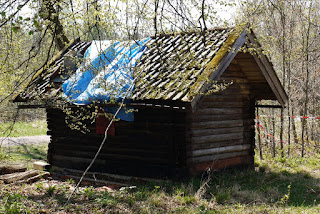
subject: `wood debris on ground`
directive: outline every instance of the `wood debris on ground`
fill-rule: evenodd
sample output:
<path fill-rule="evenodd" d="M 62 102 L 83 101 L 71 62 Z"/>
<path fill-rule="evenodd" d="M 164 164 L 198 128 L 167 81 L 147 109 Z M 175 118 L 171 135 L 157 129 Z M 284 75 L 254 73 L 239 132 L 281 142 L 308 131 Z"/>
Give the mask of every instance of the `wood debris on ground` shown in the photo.
<path fill-rule="evenodd" d="M 27 170 L 27 166 L 26 168 L 25 166 L 20 164 L 21 165 L 4 165 L 0 166 L 0 181 L 2 181 L 7 184 L 10 183 L 31 183 L 36 181 L 42 178 L 48 177 L 50 174 L 49 172 L 45 172 L 45 171 L 30 169 L 32 170 Z"/>

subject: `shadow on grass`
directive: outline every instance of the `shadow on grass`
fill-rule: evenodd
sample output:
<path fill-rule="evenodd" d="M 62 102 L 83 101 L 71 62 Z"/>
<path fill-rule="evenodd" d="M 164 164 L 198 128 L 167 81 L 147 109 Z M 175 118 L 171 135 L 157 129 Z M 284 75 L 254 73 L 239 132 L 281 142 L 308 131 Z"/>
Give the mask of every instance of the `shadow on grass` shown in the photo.
<path fill-rule="evenodd" d="M 268 207 L 282 210 L 282 206 L 290 207 L 298 212 L 302 208 L 310 209 L 319 205 L 320 180 L 311 176 L 307 173 L 290 173 L 286 171 L 282 171 L 278 173 L 261 171 L 247 170 L 227 170 L 222 172 L 216 172 L 211 175 L 211 179 L 201 197 L 208 201 L 215 200 L 218 204 L 229 205 L 240 205 L 250 209 L 256 206 Z M 111 212 L 118 212 L 125 208 L 127 210 L 133 213 L 145 212 L 145 211 L 158 213 L 180 209 L 193 213 L 202 209 L 212 209 L 204 203 L 197 203 L 196 194 L 203 182 L 198 178 L 194 178 L 186 181 L 173 181 L 158 183 L 151 182 L 138 184 L 137 187 L 127 187 L 121 190 L 117 190 L 113 193 L 103 192 L 99 191 L 95 188 L 89 187 L 83 189 L 73 197 L 68 206 L 63 207 L 70 193 L 66 187 L 57 187 L 53 194 L 49 195 L 47 190 L 43 190 L 39 195 L 29 195 L 27 199 L 34 203 L 39 204 L 43 204 L 47 208 L 56 210 L 52 206 L 68 211 L 77 212 L 81 212 L 89 207 L 90 209 L 94 207 L 100 209 L 105 209 Z M 228 209 L 229 206 L 218 206 L 219 209 Z M 51 203 L 50 207 L 46 205 Z"/>
<path fill-rule="evenodd" d="M 225 171 L 215 172 L 210 176 L 210 180 L 207 185 L 205 185 L 202 197 L 208 200 L 214 199 L 218 204 L 245 204 L 249 205 L 256 204 L 265 204 L 278 206 L 307 207 L 316 206 L 320 204 L 320 179 L 313 177 L 307 173 L 291 173 L 287 171 L 275 172 L 256 171 L 252 169 L 230 169 Z M 141 191 L 141 188 L 148 192 L 155 191 L 155 187 L 160 186 L 159 191 L 165 191 L 166 194 L 171 195 L 177 194 L 179 192 L 188 197 L 194 197 L 197 192 L 204 182 L 198 178 L 194 178 L 181 182 L 172 182 L 160 184 L 152 183 L 147 184 L 142 187 L 138 187 L 137 191 Z"/>
<path fill-rule="evenodd" d="M 26 160 L 46 160 L 47 154 L 47 149 L 48 149 L 47 145 L 29 145 L 19 144 L 19 145 L 8 148 L 6 148 L 6 152 L 11 158 L 21 160 L 21 161 Z"/>
<path fill-rule="evenodd" d="M 217 202 L 222 204 L 235 203 L 253 204 L 260 203 L 283 205 L 308 207 L 320 204 L 320 184 L 319 186 L 320 179 L 312 177 L 309 173 L 291 173 L 287 171 L 275 172 L 270 172 L 250 170 L 229 170 L 224 172 L 214 173 L 211 178 L 207 192 L 215 198 Z"/>

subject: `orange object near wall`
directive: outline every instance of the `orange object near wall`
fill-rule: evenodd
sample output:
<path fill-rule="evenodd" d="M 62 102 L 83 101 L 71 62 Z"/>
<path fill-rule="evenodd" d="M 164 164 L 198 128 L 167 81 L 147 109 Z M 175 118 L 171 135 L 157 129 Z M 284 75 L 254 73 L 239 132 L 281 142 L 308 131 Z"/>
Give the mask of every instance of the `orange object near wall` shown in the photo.
<path fill-rule="evenodd" d="M 100 108 L 99 107 L 98 112 L 96 119 L 96 133 L 99 134 L 104 135 L 105 133 L 105 131 L 110 122 L 110 120 L 105 116 L 104 111 Z M 114 122 L 113 122 L 110 127 L 107 133 L 107 135 L 111 136 L 115 136 L 115 127 Z"/>

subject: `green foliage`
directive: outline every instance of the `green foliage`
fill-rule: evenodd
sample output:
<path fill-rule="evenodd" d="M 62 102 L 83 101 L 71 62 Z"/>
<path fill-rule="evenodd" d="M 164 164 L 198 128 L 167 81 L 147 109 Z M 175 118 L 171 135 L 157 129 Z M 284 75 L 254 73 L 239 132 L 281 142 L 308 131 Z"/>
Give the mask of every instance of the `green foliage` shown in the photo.
<path fill-rule="evenodd" d="M 12 194 L 6 193 L 3 199 L 4 203 L 4 213 L 9 214 L 18 214 L 22 212 L 26 213 L 30 213 L 30 212 L 25 205 L 24 202 L 27 198 L 21 194 L 15 193 Z"/>
<path fill-rule="evenodd" d="M 96 194 L 93 187 L 91 185 L 90 187 L 84 188 L 83 191 L 84 196 L 89 200 L 91 200 L 95 198 Z"/>
<path fill-rule="evenodd" d="M 55 185 L 51 185 L 53 186 L 49 186 L 46 190 L 46 194 L 51 197 L 52 196 L 54 195 L 57 189 L 57 186 Z"/>

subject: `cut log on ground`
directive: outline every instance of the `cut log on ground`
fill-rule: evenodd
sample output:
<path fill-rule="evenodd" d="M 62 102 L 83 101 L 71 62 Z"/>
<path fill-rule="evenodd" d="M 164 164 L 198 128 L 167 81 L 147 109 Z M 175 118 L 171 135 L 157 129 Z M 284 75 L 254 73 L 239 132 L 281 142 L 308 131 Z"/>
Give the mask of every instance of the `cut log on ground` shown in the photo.
<path fill-rule="evenodd" d="M 35 177 L 39 175 L 43 176 L 44 175 L 46 176 L 50 173 L 45 173 L 42 171 L 34 170 L 30 170 L 28 171 L 23 172 L 19 172 L 8 174 L 2 175 L 0 176 L 0 180 L 1 180 L 5 183 L 11 183 L 20 181 L 25 180 L 26 183 L 30 177 L 36 179 L 41 177 L 39 176 L 40 177 Z"/>
<path fill-rule="evenodd" d="M 18 172 L 23 172 L 27 170 L 27 168 L 23 165 L 21 164 L 17 164 L 19 165 L 0 165 L 0 174 L 6 174 Z"/>

